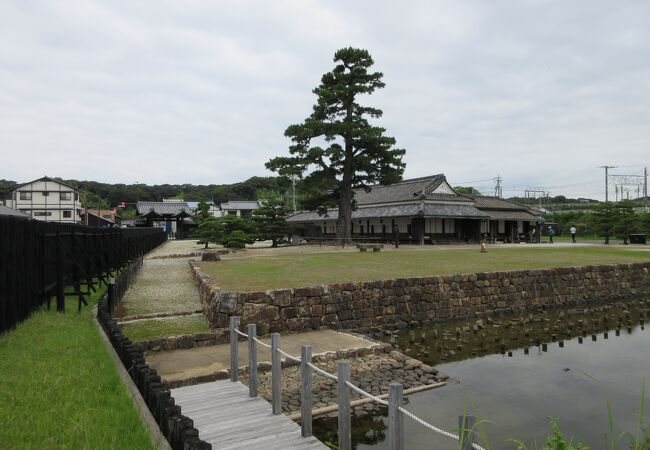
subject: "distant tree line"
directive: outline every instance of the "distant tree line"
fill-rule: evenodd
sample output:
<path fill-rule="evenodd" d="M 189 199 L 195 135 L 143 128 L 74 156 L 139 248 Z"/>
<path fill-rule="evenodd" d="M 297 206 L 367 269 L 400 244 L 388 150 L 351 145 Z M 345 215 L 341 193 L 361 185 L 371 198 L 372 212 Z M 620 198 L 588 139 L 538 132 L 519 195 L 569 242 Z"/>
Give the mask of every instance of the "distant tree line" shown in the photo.
<path fill-rule="evenodd" d="M 291 182 L 285 178 L 279 177 L 252 177 L 247 180 L 239 183 L 218 185 L 214 184 L 206 185 L 176 184 L 149 185 L 140 183 L 126 184 L 121 183 L 113 184 L 92 181 L 66 180 L 59 178 L 54 178 L 82 190 L 81 205 L 95 208 L 104 209 L 117 206 L 122 202 L 129 204 L 135 204 L 137 200 L 144 201 L 160 201 L 164 198 L 181 198 L 187 201 L 213 201 L 218 204 L 233 200 L 257 200 L 256 194 L 260 189 L 286 195 L 291 189 Z M 7 194 L 17 186 L 18 182 L 2 179 L 0 183 L 0 196 L 5 199 Z"/>

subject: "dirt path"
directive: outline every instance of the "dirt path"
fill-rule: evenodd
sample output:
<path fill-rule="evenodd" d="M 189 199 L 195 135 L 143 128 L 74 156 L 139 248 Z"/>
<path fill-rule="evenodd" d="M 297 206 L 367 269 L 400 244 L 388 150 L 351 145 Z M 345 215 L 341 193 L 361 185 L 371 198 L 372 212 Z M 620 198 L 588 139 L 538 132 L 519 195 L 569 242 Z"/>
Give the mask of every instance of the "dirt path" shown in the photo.
<path fill-rule="evenodd" d="M 217 345 L 183 350 L 177 350 L 150 354 L 146 357 L 147 361 L 165 381 L 172 382 L 210 374 L 230 367 L 230 344 Z M 290 354 L 299 357 L 301 345 L 306 344 L 312 345 L 312 350 L 314 355 L 327 352 L 335 352 L 342 349 L 357 348 L 369 348 L 377 346 L 375 342 L 352 335 L 331 330 L 323 330 L 296 334 L 282 335 L 281 340 L 281 348 Z M 247 342 L 240 341 L 238 353 L 240 367 L 246 366 L 248 362 Z M 258 360 L 271 362 L 270 350 L 258 344 Z M 260 340 L 270 345 L 270 338 L 264 338 Z"/>

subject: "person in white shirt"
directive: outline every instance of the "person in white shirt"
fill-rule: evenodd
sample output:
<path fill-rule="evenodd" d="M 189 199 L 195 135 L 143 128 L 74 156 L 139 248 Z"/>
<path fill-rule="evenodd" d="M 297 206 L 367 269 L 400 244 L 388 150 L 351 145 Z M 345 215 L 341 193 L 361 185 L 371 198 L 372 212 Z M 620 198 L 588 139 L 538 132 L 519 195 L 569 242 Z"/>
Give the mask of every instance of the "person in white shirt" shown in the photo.
<path fill-rule="evenodd" d="M 572 225 L 570 229 L 570 233 L 572 238 L 572 243 L 576 243 L 576 235 L 577 231 L 575 225 Z"/>

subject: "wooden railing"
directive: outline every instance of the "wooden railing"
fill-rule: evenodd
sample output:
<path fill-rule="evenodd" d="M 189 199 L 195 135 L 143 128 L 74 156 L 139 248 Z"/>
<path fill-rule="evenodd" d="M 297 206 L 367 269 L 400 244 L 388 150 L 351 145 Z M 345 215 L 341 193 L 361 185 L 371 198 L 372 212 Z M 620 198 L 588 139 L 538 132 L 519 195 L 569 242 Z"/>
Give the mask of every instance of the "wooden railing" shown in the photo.
<path fill-rule="evenodd" d="M 300 419 L 302 437 L 312 436 L 312 384 L 313 372 L 336 381 L 338 389 L 338 448 L 345 450 L 352 450 L 351 430 L 352 390 L 378 404 L 388 407 L 388 441 L 390 450 L 404 450 L 404 437 L 403 416 L 408 417 L 428 429 L 440 435 L 459 441 L 461 450 L 485 450 L 474 441 L 478 435 L 475 417 L 467 415 L 459 416 L 459 435 L 436 427 L 403 408 L 404 391 L 402 384 L 392 382 L 389 386 L 388 401 L 373 395 L 353 384 L 350 380 L 350 362 L 345 360 L 337 361 L 337 374 L 332 374 L 320 368 L 312 363 L 312 345 L 302 345 L 300 358 L 292 356 L 280 348 L 280 333 L 272 333 L 270 345 L 259 340 L 256 331 L 256 324 L 248 324 L 246 334 L 238 329 L 239 317 L 230 316 L 230 370 L 232 382 L 237 382 L 239 377 L 238 352 L 238 341 L 240 336 L 246 339 L 248 344 L 249 393 L 251 397 L 257 396 L 258 377 L 257 372 L 257 344 L 270 348 L 272 357 L 272 406 L 273 414 L 282 414 L 282 394 L 281 371 L 282 355 L 288 360 L 300 363 L 301 380 L 300 385 Z"/>

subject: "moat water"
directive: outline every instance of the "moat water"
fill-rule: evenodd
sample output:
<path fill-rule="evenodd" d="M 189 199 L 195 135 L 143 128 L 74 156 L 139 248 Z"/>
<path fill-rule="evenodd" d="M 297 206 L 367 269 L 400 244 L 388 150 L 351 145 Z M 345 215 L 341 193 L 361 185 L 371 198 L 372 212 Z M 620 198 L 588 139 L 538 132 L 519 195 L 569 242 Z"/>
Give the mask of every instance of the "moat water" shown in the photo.
<path fill-rule="evenodd" d="M 458 429 L 458 417 L 465 411 L 478 417 L 492 449 L 516 449 L 513 439 L 522 441 L 531 449 L 536 442 L 540 448 L 551 431 L 550 418 L 556 418 L 564 434 L 595 449 L 605 448 L 611 436 L 607 410 L 611 408 L 615 439 L 622 433 L 636 433 L 644 383 L 650 382 L 650 299 L 600 305 L 548 310 L 520 315 L 442 324 L 401 332 L 395 336 L 387 336 L 401 351 L 432 365 L 450 377 L 447 386 L 409 396 L 405 408 L 436 426 L 449 430 Z M 386 409 L 376 408 L 372 414 L 353 417 L 353 442 L 356 449 L 387 449 Z M 435 434 L 405 417 L 405 445 L 407 449 L 433 448 L 442 450 L 458 448 L 453 441 Z M 336 418 L 314 419 L 314 432 L 321 439 L 336 443 Z M 645 386 L 645 416 L 650 417 L 650 386 Z M 622 437 L 617 448 L 628 448 L 629 437 Z M 644 426 L 650 428 L 650 420 L 645 419 Z"/>

